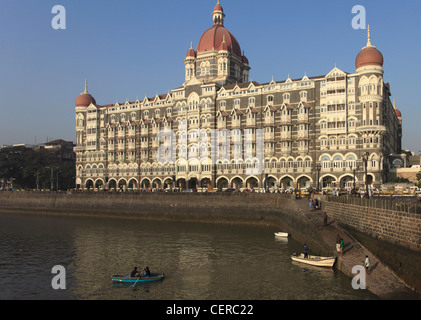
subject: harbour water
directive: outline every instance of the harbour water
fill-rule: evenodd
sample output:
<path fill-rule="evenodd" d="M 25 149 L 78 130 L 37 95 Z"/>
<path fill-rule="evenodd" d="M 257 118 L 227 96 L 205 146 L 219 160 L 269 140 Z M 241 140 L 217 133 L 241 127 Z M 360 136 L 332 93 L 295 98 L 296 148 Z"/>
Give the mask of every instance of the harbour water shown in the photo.
<path fill-rule="evenodd" d="M 53 300 L 87 300 L 91 299 L 120 300 L 333 300 L 377 299 L 366 290 L 353 290 L 350 278 L 335 270 L 302 265 L 291 261 L 290 256 L 293 252 L 301 252 L 303 245 L 291 238 L 278 240 L 274 235 L 277 230 L 272 227 L 157 221 L 131 220 L 127 219 L 11 214 L 0 215 L 0 299 Z M 131 286 L 112 285 L 111 274 L 129 274 L 135 265 L 141 270 L 148 265 L 152 272 L 163 272 L 167 277 L 162 281 Z M 66 289 L 53 289 L 52 282 L 56 274 L 52 274 L 52 267 L 62 265 L 65 269 Z"/>

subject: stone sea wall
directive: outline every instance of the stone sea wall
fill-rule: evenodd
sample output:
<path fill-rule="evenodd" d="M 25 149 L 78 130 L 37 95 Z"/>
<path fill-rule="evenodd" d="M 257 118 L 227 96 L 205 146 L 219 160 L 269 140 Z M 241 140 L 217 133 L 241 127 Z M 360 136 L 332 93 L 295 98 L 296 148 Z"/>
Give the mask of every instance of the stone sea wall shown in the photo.
<path fill-rule="evenodd" d="M 421 214 L 375 207 L 367 205 L 357 205 L 352 203 L 348 203 L 332 201 L 326 201 L 326 199 L 322 199 L 324 204 L 323 208 L 329 216 L 339 223 L 343 225 L 363 233 L 373 238 L 379 239 L 395 243 L 416 250 L 421 248 Z"/>

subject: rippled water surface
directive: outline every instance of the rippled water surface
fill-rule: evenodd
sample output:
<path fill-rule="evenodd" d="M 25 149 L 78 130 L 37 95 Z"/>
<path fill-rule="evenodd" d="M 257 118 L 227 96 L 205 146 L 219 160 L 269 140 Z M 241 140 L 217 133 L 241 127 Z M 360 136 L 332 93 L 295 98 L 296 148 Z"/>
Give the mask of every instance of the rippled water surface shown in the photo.
<path fill-rule="evenodd" d="M 275 230 L 269 227 L 239 226 L 213 224 L 164 222 L 101 218 L 0 214 L 0 299 L 95 299 L 218 300 L 229 300 L 340 299 L 376 299 L 367 290 L 354 290 L 351 286 L 351 279 L 334 270 L 306 266 L 290 261 L 291 252 L 300 252 L 302 245 L 293 239 L 279 240 L 274 237 Z M 110 275 L 129 273 L 135 265 L 142 269 L 147 266 L 154 272 L 164 272 L 167 278 L 158 282 L 137 284 L 134 288 L 130 285 L 118 286 L 112 284 Z M 57 264 L 66 268 L 66 290 L 54 290 L 51 285 L 54 275 L 51 270 Z"/>

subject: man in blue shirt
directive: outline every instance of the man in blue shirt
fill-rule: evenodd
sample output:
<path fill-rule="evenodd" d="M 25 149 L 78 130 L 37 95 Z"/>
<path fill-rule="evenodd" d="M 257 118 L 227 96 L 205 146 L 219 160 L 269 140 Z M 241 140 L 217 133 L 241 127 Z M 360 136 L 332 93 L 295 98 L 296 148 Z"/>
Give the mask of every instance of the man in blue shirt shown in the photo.
<path fill-rule="evenodd" d="M 304 246 L 304 258 L 308 258 L 309 249 L 308 248 L 306 244 Z"/>

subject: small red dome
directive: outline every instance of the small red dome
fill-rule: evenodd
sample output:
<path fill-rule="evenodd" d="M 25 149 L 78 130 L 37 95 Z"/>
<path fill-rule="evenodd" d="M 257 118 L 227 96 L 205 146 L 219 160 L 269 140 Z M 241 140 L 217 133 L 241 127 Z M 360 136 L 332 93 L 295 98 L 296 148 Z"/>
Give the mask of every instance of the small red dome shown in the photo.
<path fill-rule="evenodd" d="M 92 102 L 95 106 L 96 104 L 96 102 L 94 98 L 88 93 L 82 93 L 82 94 L 78 96 L 75 102 L 77 107 L 88 107 Z"/>
<path fill-rule="evenodd" d="M 225 40 L 228 50 L 229 51 L 235 53 L 239 57 L 241 57 L 241 50 L 240 46 L 238 42 L 235 38 L 224 26 L 219 24 L 215 24 L 215 25 L 204 32 L 198 44 L 197 48 L 197 52 L 202 52 L 212 50 L 219 49 L 225 38 Z"/>
<path fill-rule="evenodd" d="M 196 57 L 196 53 L 194 49 L 192 48 L 190 48 L 187 53 L 186 56 L 186 58 L 192 57 L 194 58 Z"/>
<path fill-rule="evenodd" d="M 223 8 L 222 7 L 219 3 L 219 1 L 216 6 L 214 8 L 214 12 L 217 11 L 223 12 Z"/>
<path fill-rule="evenodd" d="M 396 116 L 399 118 L 401 118 L 401 112 L 397 109 L 395 109 Z"/>
<path fill-rule="evenodd" d="M 242 59 L 243 64 L 245 64 L 249 65 L 249 62 L 247 58 L 246 59 L 246 55 L 245 57 L 243 54 Z"/>
<path fill-rule="evenodd" d="M 357 69 L 361 67 L 370 65 L 375 66 L 383 66 L 383 56 L 379 50 L 378 50 L 373 46 L 368 46 L 364 48 L 363 48 L 358 55 L 355 62 L 356 66 Z"/>

